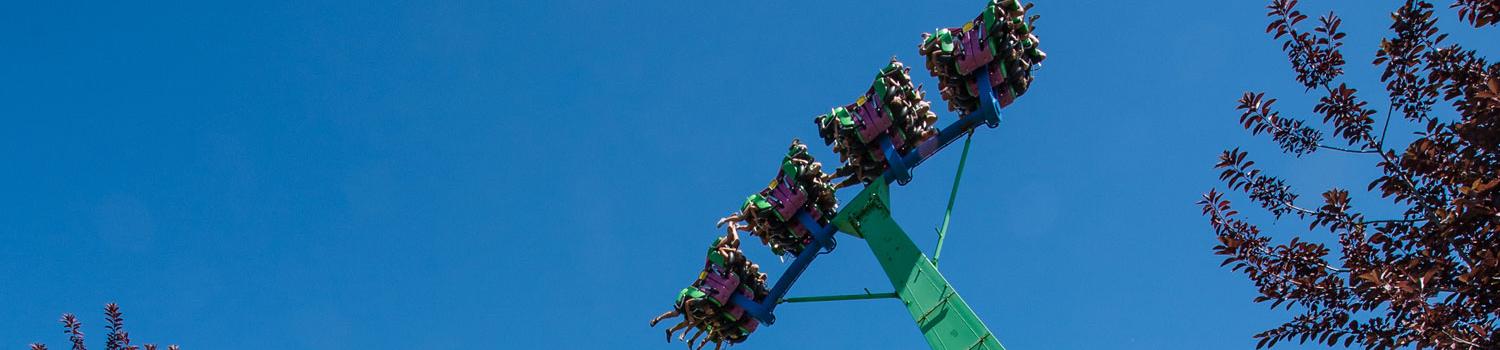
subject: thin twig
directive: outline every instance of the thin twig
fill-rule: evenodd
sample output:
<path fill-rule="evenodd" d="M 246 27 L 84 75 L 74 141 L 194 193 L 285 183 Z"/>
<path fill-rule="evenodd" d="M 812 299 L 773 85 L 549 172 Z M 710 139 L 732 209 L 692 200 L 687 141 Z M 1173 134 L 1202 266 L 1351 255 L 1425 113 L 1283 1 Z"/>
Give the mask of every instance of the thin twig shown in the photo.
<path fill-rule="evenodd" d="M 1381 134 L 1377 143 L 1377 149 L 1381 152 L 1385 152 L 1384 143 L 1388 131 L 1393 109 L 1394 111 L 1394 104 L 1390 104 L 1388 108 Z"/>
<path fill-rule="evenodd" d="M 1376 154 L 1381 152 L 1376 150 L 1362 149 L 1358 150 L 1354 149 L 1340 148 L 1341 147 L 1330 146 L 1319 144 L 1318 147 L 1324 149 L 1346 152 L 1350 153 L 1365 154 Z"/>
<path fill-rule="evenodd" d="M 1350 270 L 1333 266 L 1326 261 L 1321 259 L 1314 259 L 1318 265 L 1322 266 L 1325 269 L 1330 272 L 1337 273 L 1348 273 Z M 1268 248 L 1261 246 L 1263 247 L 1258 247 L 1257 253 L 1261 255 L 1265 258 L 1278 258 L 1280 257 L 1271 252 L 1270 252 Z"/>
<path fill-rule="evenodd" d="M 1403 222 L 1408 223 L 1428 221 L 1426 218 L 1421 218 L 1419 219 L 1396 219 L 1374 220 L 1368 220 L 1355 223 L 1358 225 L 1362 225 L 1378 223 L 1401 223 Z"/>
<path fill-rule="evenodd" d="M 1294 204 L 1289 201 L 1281 201 L 1280 203 L 1284 206 L 1297 211 L 1305 215 L 1312 215 L 1317 216 L 1315 215 L 1321 214 L 1317 211 L 1316 211 L 1300 207 Z"/>

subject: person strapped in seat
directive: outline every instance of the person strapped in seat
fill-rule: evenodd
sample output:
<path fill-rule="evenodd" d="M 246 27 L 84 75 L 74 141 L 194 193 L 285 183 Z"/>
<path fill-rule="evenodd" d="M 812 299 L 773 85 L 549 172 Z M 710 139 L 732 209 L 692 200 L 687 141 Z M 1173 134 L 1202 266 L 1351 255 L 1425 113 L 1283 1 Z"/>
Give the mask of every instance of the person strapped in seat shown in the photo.
<path fill-rule="evenodd" d="M 948 109 L 965 115 L 977 109 L 979 100 L 976 74 L 989 74 L 1000 107 L 1007 106 L 1028 90 L 1032 80 L 1032 72 L 1046 57 L 1046 53 L 1039 49 L 1039 39 L 1033 32 L 1037 16 L 1026 17 L 1030 5 L 1023 6 L 1018 0 L 992 0 L 978 17 L 961 27 L 938 29 L 935 34 L 923 33 L 919 51 L 925 57 L 929 74 L 938 79 L 941 98 L 949 103 Z"/>
<path fill-rule="evenodd" d="M 840 188 L 871 182 L 883 175 L 888 166 L 887 158 L 909 152 L 922 142 L 936 135 L 936 114 L 931 111 L 930 104 L 920 86 L 914 86 L 909 74 L 910 68 L 893 58 L 887 66 L 879 71 L 870 88 L 852 104 L 834 108 L 830 113 L 818 116 L 814 120 L 825 143 L 831 147 L 843 163 L 831 176 L 836 179 L 843 178 L 834 188 Z M 883 146 L 887 141 L 898 154 L 889 156 Z"/>
<path fill-rule="evenodd" d="M 741 294 L 753 300 L 763 300 L 768 293 L 765 274 L 761 273 L 758 265 L 748 260 L 740 249 L 737 231 L 731 226 L 726 236 L 718 237 L 708 249 L 703 270 L 691 286 L 680 291 L 672 309 L 651 320 L 650 325 L 654 326 L 666 319 L 682 316 L 682 321 L 666 330 L 668 343 L 673 335 L 700 349 L 710 342 L 716 343 L 715 349 L 721 348 L 726 341 L 732 344 L 742 341 L 757 328 L 759 322 L 744 314 L 744 310 L 730 301 L 733 294 Z M 687 336 L 690 330 L 696 330 L 691 338 Z"/>
<path fill-rule="evenodd" d="M 812 238 L 810 233 L 796 217 L 798 213 L 805 211 L 821 225 L 826 225 L 837 210 L 837 202 L 831 176 L 822 170 L 822 164 L 818 162 L 808 153 L 807 146 L 798 140 L 793 140 L 787 155 L 783 158 L 780 171 L 765 189 L 748 197 L 739 211 L 719 220 L 720 227 L 727 224 L 730 231 L 743 230 L 761 239 L 762 244 L 767 245 L 779 257 L 788 254 L 799 255 Z"/>

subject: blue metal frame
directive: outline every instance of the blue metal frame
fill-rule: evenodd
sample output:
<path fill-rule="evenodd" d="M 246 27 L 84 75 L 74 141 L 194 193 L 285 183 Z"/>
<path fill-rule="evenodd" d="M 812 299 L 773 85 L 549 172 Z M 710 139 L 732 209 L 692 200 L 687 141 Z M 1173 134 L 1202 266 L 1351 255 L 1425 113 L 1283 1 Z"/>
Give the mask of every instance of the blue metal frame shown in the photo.
<path fill-rule="evenodd" d="M 895 181 L 903 186 L 911 180 L 911 169 L 922 163 L 931 155 L 946 147 L 982 123 L 992 128 L 997 127 L 1001 120 L 999 101 L 995 98 L 988 74 L 982 73 L 988 69 L 982 69 L 975 72 L 980 72 L 977 83 L 979 91 L 980 101 L 978 109 L 960 117 L 960 119 L 939 131 L 937 136 L 922 143 L 914 150 L 904 155 L 900 155 L 890 147 L 888 139 L 882 139 L 882 145 L 886 151 L 889 167 L 885 174 L 886 181 Z M 898 155 L 894 158 L 888 155 Z"/>
<path fill-rule="evenodd" d="M 999 103 L 994 96 L 987 70 L 979 70 L 977 83 L 981 97 L 978 109 L 962 116 L 958 120 L 939 131 L 937 136 L 922 143 L 916 148 L 904 155 L 900 154 L 894 149 L 888 136 L 882 136 L 879 142 L 889 165 L 884 177 L 888 181 L 894 181 L 903 185 L 911 181 L 911 169 L 922 163 L 931 155 L 944 148 L 981 124 L 996 128 L 1001 120 Z M 811 234 L 814 238 L 790 264 L 785 272 L 780 276 L 768 295 L 761 303 L 738 293 L 733 294 L 731 302 L 743 308 L 747 314 L 768 325 L 775 324 L 774 310 L 790 288 L 817 256 L 833 250 L 837 245 L 833 235 L 838 231 L 834 225 L 821 225 L 803 209 L 797 213 L 796 218 Z"/>
<path fill-rule="evenodd" d="M 820 250 L 832 251 L 836 246 L 836 241 L 833 235 L 838 230 L 832 225 L 821 225 L 805 211 L 799 211 L 796 217 L 814 238 L 791 263 L 769 292 L 763 303 L 755 301 L 739 293 L 732 294 L 732 302 L 744 309 L 746 313 L 768 325 L 774 324 L 775 318 L 773 313 L 779 301 L 816 257 L 821 254 Z"/>

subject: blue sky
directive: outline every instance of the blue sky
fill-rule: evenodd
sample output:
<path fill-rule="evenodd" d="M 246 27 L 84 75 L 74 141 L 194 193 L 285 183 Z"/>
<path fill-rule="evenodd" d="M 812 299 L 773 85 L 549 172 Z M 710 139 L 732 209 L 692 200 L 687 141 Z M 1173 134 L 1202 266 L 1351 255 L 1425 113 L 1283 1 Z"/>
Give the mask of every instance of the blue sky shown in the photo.
<path fill-rule="evenodd" d="M 920 68 L 915 48 L 921 32 L 958 24 L 979 12 L 981 1 L 863 2 L 413 2 L 357 3 L 302 1 L 223 5 L 194 2 L 139 4 L 27 3 L 0 14 L 0 150 L 0 278 L 0 347 L 15 349 L 37 340 L 59 347 L 66 340 L 55 321 L 62 312 L 80 313 L 98 345 L 102 303 L 121 302 L 136 342 L 174 342 L 191 349 L 530 348 L 667 349 L 661 330 L 645 326 L 695 274 L 718 218 L 768 181 L 791 138 L 816 139 L 811 117 L 855 98 L 892 55 Z M 1294 162 L 1236 128 L 1235 99 L 1245 90 L 1271 91 L 1288 113 L 1307 116 L 1315 99 L 1303 96 L 1277 45 L 1264 34 L 1263 1 L 1037 1 L 1042 46 L 1050 55 L 1028 95 L 1006 111 L 1003 126 L 978 132 L 944 254 L 942 269 L 1006 346 L 1015 349 L 1180 349 L 1253 347 L 1252 336 L 1288 314 L 1251 303 L 1253 290 L 1242 276 L 1217 267 L 1212 234 L 1193 202 L 1216 183 L 1212 165 L 1219 150 L 1243 143 L 1263 167 L 1291 177 L 1307 196 L 1350 179 L 1361 189 L 1373 159 L 1322 153 Z M 879 301 L 784 305 L 775 326 L 760 329 L 743 348 L 921 348 L 921 337 L 899 304 Z M 910 185 L 894 189 L 897 218 L 924 248 L 932 246 L 957 160 L 956 148 L 924 164 Z M 1395 6 L 1307 1 L 1309 14 L 1337 8 L 1345 18 L 1351 83 L 1382 107 L 1376 69 L 1367 66 Z M 847 237 L 839 250 L 819 260 L 791 292 L 792 296 L 890 289 L 867 248 Z M 1493 32 L 1477 32 L 1444 20 L 1457 41 L 1494 53 Z M 912 73 L 935 96 L 935 83 L 919 68 Z M 777 265 L 765 249 L 750 249 L 762 265 Z M 1277 228 L 1294 234 L 1306 229 L 1293 221 Z"/>

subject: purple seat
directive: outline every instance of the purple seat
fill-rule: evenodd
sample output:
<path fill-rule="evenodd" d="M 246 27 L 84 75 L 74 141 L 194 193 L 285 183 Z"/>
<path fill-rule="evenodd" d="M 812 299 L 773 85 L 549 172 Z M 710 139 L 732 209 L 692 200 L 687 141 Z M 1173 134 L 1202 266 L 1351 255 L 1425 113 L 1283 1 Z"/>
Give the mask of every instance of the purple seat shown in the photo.
<path fill-rule="evenodd" d="M 801 238 L 806 237 L 810 235 L 810 231 L 798 220 L 793 221 L 789 222 L 789 228 L 797 237 Z"/>
<path fill-rule="evenodd" d="M 728 302 L 733 293 L 738 289 L 740 281 L 734 274 L 714 272 L 708 273 L 704 281 L 703 288 L 699 288 L 718 304 L 722 305 Z"/>
<path fill-rule="evenodd" d="M 867 147 L 874 160 L 882 162 L 886 161 L 886 156 L 883 147 L 876 145 L 872 145 L 869 147 Z"/>
<path fill-rule="evenodd" d="M 998 102 L 1000 107 L 1006 107 L 1014 101 L 1015 97 L 1005 79 L 1006 75 L 1001 64 L 997 61 L 990 65 L 986 68 L 990 76 L 990 80 L 993 84 L 992 89 Z M 968 81 L 967 85 L 970 91 L 979 91 L 976 78 Z"/>
<path fill-rule="evenodd" d="M 730 320 L 740 320 L 746 311 L 743 308 L 736 304 L 737 305 L 731 305 L 724 315 L 728 316 Z"/>
<path fill-rule="evenodd" d="M 796 212 L 802 208 L 807 199 L 807 195 L 805 191 L 798 190 L 791 181 L 779 174 L 777 175 L 782 179 L 777 182 L 777 186 L 771 189 L 768 198 L 772 199 L 773 205 L 782 218 L 789 220 L 794 216 Z"/>
<path fill-rule="evenodd" d="M 904 149 L 905 143 L 906 142 L 905 138 L 899 136 L 893 128 L 889 134 L 891 138 L 892 145 L 895 149 L 900 150 Z"/>
<path fill-rule="evenodd" d="M 992 89 L 1000 107 L 1006 107 L 1016 100 L 1011 88 L 1004 78 L 1006 74 L 1003 70 L 1000 64 L 993 64 L 989 66 L 989 72 L 991 81 L 994 85 Z"/>
<path fill-rule="evenodd" d="M 959 40 L 961 51 L 957 59 L 957 63 L 960 73 L 965 74 L 969 74 L 977 69 L 981 68 L 993 61 L 994 57 L 987 46 L 987 40 L 988 33 L 982 29 L 983 25 L 982 19 L 976 19 L 974 23 L 974 29 L 969 31 L 960 32 L 959 36 Z"/>
<path fill-rule="evenodd" d="M 757 329 L 759 324 L 758 320 L 753 317 L 747 319 L 741 324 L 741 328 L 743 328 L 746 333 L 753 333 Z"/>
<path fill-rule="evenodd" d="M 876 139 L 888 130 L 892 123 L 889 117 L 886 113 L 880 98 L 872 92 L 866 94 L 866 103 L 855 108 L 855 112 L 859 121 L 859 130 L 862 141 L 870 142 Z"/>

